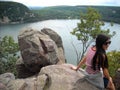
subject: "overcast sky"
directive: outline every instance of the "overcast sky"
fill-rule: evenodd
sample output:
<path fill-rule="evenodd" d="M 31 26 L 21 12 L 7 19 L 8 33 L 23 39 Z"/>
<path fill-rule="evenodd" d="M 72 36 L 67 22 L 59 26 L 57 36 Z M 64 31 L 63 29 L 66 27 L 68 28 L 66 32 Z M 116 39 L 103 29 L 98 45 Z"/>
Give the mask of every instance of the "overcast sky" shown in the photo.
<path fill-rule="evenodd" d="M 50 6 L 65 5 L 69 5 L 73 6 L 78 5 L 97 5 L 98 7 L 98 5 L 102 6 L 100 5 L 104 6 L 102 5 L 107 6 L 120 6 L 120 0 L 0 0 L 1 1 L 13 1 L 22 3 L 28 6 Z"/>

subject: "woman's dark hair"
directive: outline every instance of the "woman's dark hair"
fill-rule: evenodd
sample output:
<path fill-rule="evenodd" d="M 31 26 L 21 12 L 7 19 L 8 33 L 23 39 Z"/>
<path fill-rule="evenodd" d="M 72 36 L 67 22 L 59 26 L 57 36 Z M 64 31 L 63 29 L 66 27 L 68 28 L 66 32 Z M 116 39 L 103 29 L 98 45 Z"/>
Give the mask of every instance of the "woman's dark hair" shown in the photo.
<path fill-rule="evenodd" d="M 105 50 L 102 48 L 103 44 L 108 40 L 111 38 L 103 34 L 99 34 L 96 39 L 96 52 L 93 58 L 92 65 L 93 70 L 96 70 L 97 67 L 100 71 L 100 67 L 104 68 L 108 68 L 108 61 Z"/>

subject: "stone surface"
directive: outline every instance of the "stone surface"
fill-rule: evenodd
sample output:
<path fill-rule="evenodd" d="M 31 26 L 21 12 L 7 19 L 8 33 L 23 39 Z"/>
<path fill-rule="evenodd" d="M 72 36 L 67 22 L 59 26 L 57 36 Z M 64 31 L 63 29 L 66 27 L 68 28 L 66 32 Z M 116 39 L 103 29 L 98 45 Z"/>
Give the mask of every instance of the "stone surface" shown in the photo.
<path fill-rule="evenodd" d="M 50 35 L 50 37 L 54 42 L 55 40 L 55 44 L 56 43 L 58 47 L 63 47 L 63 45 L 61 37 L 54 31 L 48 28 L 44 28 L 40 31 L 48 35 L 49 37 Z"/>
<path fill-rule="evenodd" d="M 84 77 L 83 71 L 81 68 L 79 72 L 78 70 L 77 72 L 71 69 L 71 67 L 74 65 L 68 64 L 63 64 L 61 65 L 52 65 L 46 66 L 42 68 L 38 75 L 35 75 L 31 77 L 23 79 L 13 79 L 7 83 L 4 87 L 8 88 L 8 90 L 100 90 L 94 86 L 87 81 L 86 80 Z M 3 85 L 2 81 L 1 82 Z"/>
<path fill-rule="evenodd" d="M 21 56 L 17 61 L 16 63 L 17 75 L 18 78 L 26 78 L 32 76 L 36 74 L 35 72 L 31 72 L 25 65 Z"/>
<path fill-rule="evenodd" d="M 100 90 L 94 86 L 87 81 L 86 80 L 84 77 L 84 74 L 83 73 L 78 71 L 78 72 L 75 71 L 71 69 L 71 66 L 73 65 L 68 64 L 65 64 L 61 65 L 54 65 L 43 67 L 40 72 L 39 75 L 43 75 L 43 74 L 47 75 L 48 78 L 46 82 L 47 82 L 45 88 L 45 90 Z M 85 87 L 86 86 L 88 87 Z"/>
<path fill-rule="evenodd" d="M 65 58 L 64 51 L 61 38 L 60 37 L 58 34 L 50 29 L 43 29 L 42 32 L 38 31 L 39 30 L 28 29 L 26 30 L 21 31 L 19 35 L 18 36 L 18 41 L 20 49 L 22 59 L 21 60 L 22 62 L 17 64 L 17 68 L 19 72 L 18 73 L 19 76 L 17 76 L 22 78 L 29 76 L 31 76 L 33 74 L 35 74 L 39 72 L 41 68 L 48 65 L 61 64 L 65 63 L 66 62 Z M 25 76 L 24 76 L 24 72 L 23 74 L 22 72 L 26 71 Z M 46 34 L 43 32 L 47 32 L 47 34 Z M 49 37 L 51 36 L 52 38 Z M 54 39 L 55 38 L 57 39 Z M 52 40 L 53 39 L 55 40 Z"/>
<path fill-rule="evenodd" d="M 117 71 L 113 80 L 115 84 L 116 90 L 120 90 L 120 67 Z"/>
<path fill-rule="evenodd" d="M 14 74 L 10 73 L 3 73 L 5 74 L 1 74 L 0 77 L 0 82 L 1 82 L 5 85 L 7 85 L 11 80 L 15 80 L 15 78 Z"/>
<path fill-rule="evenodd" d="M 0 90 L 9 90 L 8 84 L 13 80 L 15 80 L 15 78 L 14 74 L 10 73 L 3 73 L 5 74 L 1 74 L 0 77 Z"/>
<path fill-rule="evenodd" d="M 8 90 L 8 89 L 4 84 L 0 82 L 0 90 Z"/>

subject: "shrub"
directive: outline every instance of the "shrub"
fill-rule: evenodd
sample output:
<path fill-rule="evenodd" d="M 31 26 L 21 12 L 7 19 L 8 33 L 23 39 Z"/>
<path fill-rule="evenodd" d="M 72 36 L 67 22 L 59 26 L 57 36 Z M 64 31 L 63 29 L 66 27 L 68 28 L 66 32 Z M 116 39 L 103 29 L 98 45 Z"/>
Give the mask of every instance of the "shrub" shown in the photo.
<path fill-rule="evenodd" d="M 114 77 L 116 72 L 119 67 L 120 69 L 120 51 L 111 51 L 113 52 L 108 52 L 107 54 L 109 62 L 109 71 L 111 76 Z"/>
<path fill-rule="evenodd" d="M 10 36 L 6 36 L 2 38 L 0 38 L 0 74 L 8 72 L 15 73 L 13 74 L 17 75 L 16 70 L 16 69 L 15 65 L 18 58 L 18 55 L 17 54 L 19 50 L 18 43 L 15 43 L 14 39 Z"/>

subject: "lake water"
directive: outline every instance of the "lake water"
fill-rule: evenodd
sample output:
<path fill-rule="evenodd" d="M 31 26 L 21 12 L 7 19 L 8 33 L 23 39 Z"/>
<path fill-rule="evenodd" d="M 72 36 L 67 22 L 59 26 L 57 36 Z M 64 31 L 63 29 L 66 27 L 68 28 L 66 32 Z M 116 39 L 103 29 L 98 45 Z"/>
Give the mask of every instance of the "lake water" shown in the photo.
<path fill-rule="evenodd" d="M 40 31 L 41 29 L 45 28 L 49 28 L 53 30 L 58 33 L 61 37 L 62 39 L 65 52 L 65 55 L 68 63 L 70 63 L 76 65 L 77 60 L 75 50 L 72 44 L 73 43 L 76 47 L 78 51 L 82 51 L 81 50 L 80 40 L 79 42 L 76 37 L 70 34 L 70 33 L 73 29 L 74 28 L 76 27 L 78 22 L 80 21 L 78 20 L 45 20 L 47 21 L 43 21 L 31 23 L 22 24 L 10 25 L 1 25 L 0 28 L 0 37 L 3 37 L 7 35 L 11 36 L 16 40 L 14 41 L 18 42 L 17 37 L 20 31 L 25 29 L 32 28 Z M 108 24 L 110 23 L 105 23 L 105 27 L 102 27 L 106 29 L 109 28 L 111 32 L 114 31 L 116 31 L 116 35 L 111 39 L 112 42 L 108 50 L 109 51 L 115 50 L 119 50 L 120 52 L 120 24 L 114 24 L 114 26 L 112 27 Z"/>

